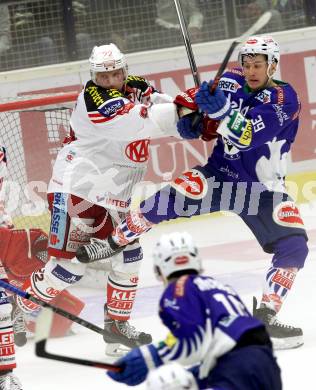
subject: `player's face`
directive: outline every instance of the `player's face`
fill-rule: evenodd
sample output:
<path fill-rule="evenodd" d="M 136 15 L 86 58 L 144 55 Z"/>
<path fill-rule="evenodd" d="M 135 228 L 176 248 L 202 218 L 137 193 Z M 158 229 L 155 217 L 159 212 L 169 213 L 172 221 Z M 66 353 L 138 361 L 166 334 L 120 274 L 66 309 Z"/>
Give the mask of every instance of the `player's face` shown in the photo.
<path fill-rule="evenodd" d="M 115 89 L 120 90 L 123 88 L 124 82 L 124 76 L 123 69 L 117 69 L 119 70 L 115 70 L 107 72 L 98 72 L 96 75 L 96 84 L 106 89 Z"/>
<path fill-rule="evenodd" d="M 243 58 L 243 70 L 247 84 L 253 90 L 257 90 L 263 88 L 267 83 L 269 79 L 267 73 L 268 68 L 268 64 L 265 55 L 246 56 L 246 54 Z"/>

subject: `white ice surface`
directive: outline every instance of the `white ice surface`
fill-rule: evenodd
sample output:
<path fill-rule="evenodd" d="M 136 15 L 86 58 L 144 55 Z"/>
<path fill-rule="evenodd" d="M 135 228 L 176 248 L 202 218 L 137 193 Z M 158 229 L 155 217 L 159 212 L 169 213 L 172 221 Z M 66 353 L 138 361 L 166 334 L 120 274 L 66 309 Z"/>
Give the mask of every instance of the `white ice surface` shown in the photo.
<path fill-rule="evenodd" d="M 201 250 L 205 272 L 233 285 L 250 308 L 253 295 L 260 296 L 261 286 L 265 271 L 270 263 L 270 256 L 263 252 L 246 226 L 237 217 L 227 216 L 222 218 L 205 217 L 158 226 L 142 238 L 145 256 L 141 272 L 140 284 L 132 322 L 136 327 L 151 333 L 156 340 L 162 339 L 166 333 L 156 314 L 161 287 L 154 277 L 152 270 L 151 247 L 161 233 L 175 230 L 188 231 L 193 235 Z M 304 219 L 310 238 L 309 243 L 310 253 L 305 267 L 298 275 L 293 289 L 285 303 L 280 314 L 280 319 L 303 328 L 305 344 L 296 350 L 281 351 L 276 353 L 282 372 L 284 390 L 315 389 L 314 361 L 316 354 L 316 312 L 315 308 L 316 286 L 316 211 L 309 206 L 304 211 Z M 98 369 L 63 363 L 36 357 L 34 353 L 34 343 L 30 340 L 24 348 L 17 348 L 17 358 L 18 366 L 16 373 L 22 381 L 24 390 L 112 390 L 128 388 L 127 386 L 111 381 L 102 369 Z M 48 351 L 100 361 L 106 361 L 104 353 L 105 347 L 101 336 L 78 325 L 73 326 L 76 335 L 64 338 L 50 340 L 47 345 Z M 104 292 L 99 290 L 74 289 L 73 292 L 83 297 L 87 303 L 82 316 L 88 320 L 102 326 L 102 316 Z M 144 385 L 133 387 L 136 389 L 145 389 Z"/>

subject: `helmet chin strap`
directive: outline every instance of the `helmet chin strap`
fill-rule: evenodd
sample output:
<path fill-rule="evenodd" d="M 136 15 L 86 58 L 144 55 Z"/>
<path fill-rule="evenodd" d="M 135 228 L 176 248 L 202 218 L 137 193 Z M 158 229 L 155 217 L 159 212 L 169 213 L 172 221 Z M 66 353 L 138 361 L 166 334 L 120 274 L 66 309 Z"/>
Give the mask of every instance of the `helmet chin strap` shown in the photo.
<path fill-rule="evenodd" d="M 268 64 L 268 65 L 267 69 L 266 74 L 268 78 L 266 84 L 265 82 L 265 87 L 267 87 L 272 80 L 273 74 L 274 76 L 275 70 L 274 72 L 272 68 L 272 64 Z M 272 69 L 272 72 L 269 71 L 271 71 Z"/>

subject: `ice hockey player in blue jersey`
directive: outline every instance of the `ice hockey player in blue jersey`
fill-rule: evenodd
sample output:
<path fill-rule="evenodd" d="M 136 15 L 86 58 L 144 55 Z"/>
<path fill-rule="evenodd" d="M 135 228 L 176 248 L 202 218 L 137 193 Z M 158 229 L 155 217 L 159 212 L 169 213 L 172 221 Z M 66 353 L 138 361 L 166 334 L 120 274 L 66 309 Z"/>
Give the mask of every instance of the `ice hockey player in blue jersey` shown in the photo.
<path fill-rule="evenodd" d="M 249 38 L 245 44 L 240 48 L 238 58 L 240 67 L 228 71 L 223 74 L 215 91 L 211 93 L 210 88 L 213 82 L 203 82 L 198 90 L 189 90 L 177 96 L 175 102 L 179 108 L 178 131 L 183 138 L 208 138 L 208 129 L 204 124 L 205 118 L 213 120 L 217 127 L 217 139 L 212 153 L 204 166 L 198 166 L 185 172 L 159 191 L 141 203 L 138 210 L 130 212 L 125 219 L 106 240 L 80 247 L 77 254 L 80 261 L 85 262 L 92 261 L 111 256 L 115 253 L 147 231 L 155 224 L 180 217 L 188 217 L 223 210 L 231 211 L 238 215 L 250 229 L 265 252 L 273 254 L 272 262 L 266 273 L 263 292 L 260 304 L 254 299 L 254 314 L 266 324 L 275 348 L 279 349 L 294 348 L 303 344 L 303 334 L 302 329 L 281 323 L 277 318 L 277 314 L 293 285 L 297 273 L 304 265 L 308 252 L 306 231 L 297 206 L 287 193 L 285 185 L 286 167 L 286 157 L 295 139 L 299 123 L 300 104 L 298 96 L 291 85 L 273 78 L 280 61 L 280 51 L 277 43 L 271 36 L 255 36 Z M 193 118 L 197 109 L 204 113 L 204 119 L 196 122 Z"/>
<path fill-rule="evenodd" d="M 116 363 L 124 368 L 121 372 L 107 372 L 112 379 L 133 386 L 145 381 L 150 370 L 160 366 L 176 362 L 190 368 L 197 386 L 189 386 L 182 377 L 175 376 L 173 385 L 165 383 L 165 387 L 160 387 L 149 377 L 153 389 L 206 389 L 210 388 L 218 390 L 278 390 L 282 388 L 279 367 L 273 354 L 271 341 L 263 323 L 251 315 L 237 293 L 229 286 L 222 283 L 211 277 L 201 275 L 202 266 L 197 248 L 191 236 L 185 232 L 175 232 L 162 236 L 155 246 L 153 255 L 155 274 L 166 285 L 160 300 L 159 315 L 163 324 L 171 331 L 165 340 L 134 349 Z"/>

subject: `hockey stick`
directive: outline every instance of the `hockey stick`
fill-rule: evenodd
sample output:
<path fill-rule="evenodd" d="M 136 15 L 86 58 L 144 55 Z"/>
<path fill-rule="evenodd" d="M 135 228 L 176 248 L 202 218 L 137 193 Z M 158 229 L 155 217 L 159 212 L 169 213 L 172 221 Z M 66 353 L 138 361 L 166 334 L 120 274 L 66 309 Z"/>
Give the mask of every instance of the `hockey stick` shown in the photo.
<path fill-rule="evenodd" d="M 49 336 L 50 331 L 53 318 L 53 311 L 48 309 L 49 308 L 44 308 L 41 312 L 37 318 L 36 324 L 35 339 L 35 354 L 40 357 L 64 362 L 93 367 L 118 372 L 123 369 L 119 366 L 113 364 L 77 358 L 55 354 L 48 352 L 46 348 L 46 343 Z"/>
<path fill-rule="evenodd" d="M 184 16 L 181 5 L 179 0 L 174 0 L 181 31 L 183 38 L 188 58 L 191 70 L 191 71 L 194 81 L 196 87 L 200 86 L 200 79 L 195 61 L 194 55 L 192 49 L 189 33 L 187 28 Z"/>
<path fill-rule="evenodd" d="M 245 32 L 240 36 L 233 41 L 230 46 L 216 74 L 213 82 L 210 88 L 211 95 L 213 94 L 218 85 L 220 79 L 227 66 L 228 63 L 235 48 L 247 38 L 254 34 L 266 25 L 270 21 L 272 14 L 270 11 L 267 11 Z M 194 128 L 201 119 L 201 115 L 196 115 L 192 121 L 192 128 Z"/>
<path fill-rule="evenodd" d="M 50 304 L 39 299 L 33 296 L 27 292 L 20 289 L 8 283 L 1 279 L 0 280 L 0 287 L 10 291 L 15 294 L 32 302 L 42 307 L 51 309 L 53 313 L 54 312 L 72 321 L 77 323 L 82 326 L 102 335 L 103 335 L 104 331 L 103 329 L 81 318 L 74 315 L 69 312 Z"/>

